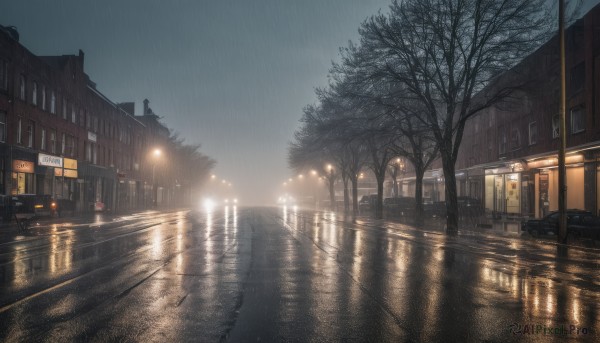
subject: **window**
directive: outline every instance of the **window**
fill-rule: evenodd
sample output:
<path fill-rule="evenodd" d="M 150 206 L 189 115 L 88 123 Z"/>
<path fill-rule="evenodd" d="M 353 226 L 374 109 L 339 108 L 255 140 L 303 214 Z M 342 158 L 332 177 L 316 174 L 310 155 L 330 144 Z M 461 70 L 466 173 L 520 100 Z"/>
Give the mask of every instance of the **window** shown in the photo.
<path fill-rule="evenodd" d="M 76 123 L 77 118 L 75 108 L 76 107 L 72 105 L 71 108 L 71 121 L 72 123 Z"/>
<path fill-rule="evenodd" d="M 67 155 L 73 157 L 75 154 L 75 139 L 72 135 L 68 135 L 67 138 Z"/>
<path fill-rule="evenodd" d="M 66 146 L 66 136 L 64 132 L 61 137 L 61 155 L 65 156 Z"/>
<path fill-rule="evenodd" d="M 41 130 L 41 135 L 40 150 L 46 150 L 46 130 L 43 126 Z"/>
<path fill-rule="evenodd" d="M 8 86 L 8 63 L 6 60 L 0 59 L 0 89 L 5 90 L 7 90 Z"/>
<path fill-rule="evenodd" d="M 35 82 L 33 83 L 32 94 L 32 104 L 35 106 L 37 106 L 37 96 L 38 98 L 37 89 L 38 87 L 37 82 Z"/>
<path fill-rule="evenodd" d="M 62 116 L 64 120 L 67 120 L 67 100 L 65 99 L 63 99 L 62 106 Z"/>
<path fill-rule="evenodd" d="M 51 91 L 50 108 L 50 112 L 53 114 L 57 113 L 56 112 L 56 97 L 54 91 Z"/>
<path fill-rule="evenodd" d="M 571 69 L 570 76 L 570 90 L 568 94 L 573 95 L 583 90 L 585 83 L 585 64 L 586 63 L 582 62 L 577 65 Z"/>
<path fill-rule="evenodd" d="M 85 120 L 87 113 L 82 109 L 81 108 L 79 115 L 79 125 L 82 127 L 86 126 L 85 125 Z"/>
<path fill-rule="evenodd" d="M 34 129 L 35 123 L 31 120 L 29 120 L 27 124 L 26 134 L 27 136 L 27 147 L 29 148 L 33 148 L 34 146 Z"/>
<path fill-rule="evenodd" d="M 97 146 L 95 143 L 86 141 L 85 143 L 84 141 L 85 156 L 85 160 L 94 163 L 92 164 L 97 164 Z"/>
<path fill-rule="evenodd" d="M 521 146 L 521 141 L 520 130 L 517 128 L 512 128 L 511 131 L 511 148 L 512 150 L 516 150 L 520 148 Z"/>
<path fill-rule="evenodd" d="M 557 114 L 552 117 L 552 138 L 557 138 L 560 136 L 559 115 Z"/>
<path fill-rule="evenodd" d="M 56 154 L 56 130 L 51 130 L 50 133 L 50 151 L 52 154 Z"/>
<path fill-rule="evenodd" d="M 498 151 L 500 155 L 507 153 L 506 152 L 507 138 L 506 133 L 503 127 L 500 127 L 499 130 L 499 137 L 498 144 L 499 142 Z"/>
<path fill-rule="evenodd" d="M 46 104 L 46 87 L 44 86 L 42 86 L 42 99 L 41 103 L 42 107 L 42 110 L 46 110 L 47 109 Z"/>
<path fill-rule="evenodd" d="M 17 144 L 22 144 L 22 120 L 19 116 L 17 123 Z"/>
<path fill-rule="evenodd" d="M 571 133 L 573 134 L 577 133 L 582 132 L 585 130 L 585 113 L 582 107 L 578 107 L 571 110 Z"/>
<path fill-rule="evenodd" d="M 529 145 L 533 145 L 537 143 L 537 134 L 538 136 L 537 122 L 533 122 L 529 123 Z"/>
<path fill-rule="evenodd" d="M 5 142 L 6 140 L 6 113 L 0 111 L 0 142 Z"/>
<path fill-rule="evenodd" d="M 25 101 L 26 99 L 26 80 L 24 75 L 22 73 L 20 76 L 19 92 L 19 96 L 21 100 Z"/>

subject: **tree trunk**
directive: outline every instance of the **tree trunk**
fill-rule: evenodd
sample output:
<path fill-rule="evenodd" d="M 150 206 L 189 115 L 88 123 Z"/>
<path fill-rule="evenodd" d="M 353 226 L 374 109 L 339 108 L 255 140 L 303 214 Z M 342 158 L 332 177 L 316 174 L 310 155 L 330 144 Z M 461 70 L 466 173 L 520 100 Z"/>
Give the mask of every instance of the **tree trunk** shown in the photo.
<path fill-rule="evenodd" d="M 355 175 L 350 177 L 352 188 L 352 209 L 353 219 L 357 217 L 359 208 L 358 207 L 358 179 Z"/>
<path fill-rule="evenodd" d="M 377 199 L 375 211 L 375 219 L 382 219 L 383 217 L 383 192 L 384 176 L 380 175 L 376 175 L 377 185 Z"/>
<path fill-rule="evenodd" d="M 331 178 L 329 180 L 329 187 L 330 203 L 331 211 L 336 211 L 335 193 L 334 186 L 334 180 L 335 179 Z"/>
<path fill-rule="evenodd" d="M 350 201 L 348 185 L 348 176 L 343 175 L 344 196 L 344 212 L 345 214 L 349 213 L 350 209 Z"/>
<path fill-rule="evenodd" d="M 415 167 L 415 203 L 416 201 L 415 210 L 415 221 L 416 225 L 421 225 L 424 223 L 423 194 L 423 180 L 425 169 L 421 166 L 417 166 L 419 167 Z"/>
<path fill-rule="evenodd" d="M 445 186 L 446 214 L 446 231 L 449 233 L 456 233 L 458 230 L 458 215 L 457 192 L 455 172 L 455 166 L 454 162 L 450 156 L 445 156 L 442 152 L 442 160 L 444 176 Z"/>

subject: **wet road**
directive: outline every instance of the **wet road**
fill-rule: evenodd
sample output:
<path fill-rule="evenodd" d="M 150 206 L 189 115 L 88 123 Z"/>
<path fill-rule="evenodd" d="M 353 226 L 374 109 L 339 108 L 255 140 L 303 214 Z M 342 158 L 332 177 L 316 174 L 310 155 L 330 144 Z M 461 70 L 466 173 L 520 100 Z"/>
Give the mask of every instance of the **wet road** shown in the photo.
<path fill-rule="evenodd" d="M 172 212 L 168 213 L 150 212 L 106 222 L 59 224 L 34 228 L 29 235 L 18 235 L 0 244 L 0 341 L 208 341 L 499 341 L 599 341 L 600 335 L 600 250 L 571 248 L 529 239 L 475 235 L 451 237 L 437 232 L 418 230 L 400 224 L 360 222 L 348 225 L 333 213 L 300 212 L 291 208 L 231 208 L 205 213 Z"/>

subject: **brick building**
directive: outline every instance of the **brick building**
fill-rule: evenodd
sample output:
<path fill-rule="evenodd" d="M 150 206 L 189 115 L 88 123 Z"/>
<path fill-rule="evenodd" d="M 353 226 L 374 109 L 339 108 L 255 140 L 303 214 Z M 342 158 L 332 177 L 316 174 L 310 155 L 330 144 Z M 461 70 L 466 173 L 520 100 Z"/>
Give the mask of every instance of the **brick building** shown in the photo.
<path fill-rule="evenodd" d="M 557 169 L 559 88 L 559 57 L 558 38 L 554 37 L 512 69 L 496 79 L 489 87 L 503 87 L 507 85 L 522 85 L 512 95 L 494 106 L 484 110 L 467 122 L 456 168 L 459 195 L 465 195 L 480 199 L 489 213 L 498 213 L 519 216 L 540 216 L 558 208 L 558 173 Z M 600 209 L 600 174 L 599 170 L 600 152 L 600 4 L 592 9 L 566 30 L 567 103 L 567 207 L 585 209 L 597 214 Z M 424 197 L 429 200 L 444 200 L 443 172 L 438 162 L 425 174 Z M 405 194 L 414 194 L 409 172 L 401 184 Z"/>
<path fill-rule="evenodd" d="M 98 206 L 103 206 L 107 209 L 128 209 L 141 208 L 147 205 L 149 179 L 148 172 L 142 172 L 149 162 L 145 160 L 147 153 L 147 141 L 156 141 L 150 136 L 146 123 L 131 112 L 112 102 L 97 89 L 84 70 L 84 54 L 56 56 L 36 56 L 18 42 L 18 33 L 10 28 L 0 27 L 0 194 L 50 194 L 57 198 L 69 199 L 74 202 L 78 211 L 89 211 Z"/>

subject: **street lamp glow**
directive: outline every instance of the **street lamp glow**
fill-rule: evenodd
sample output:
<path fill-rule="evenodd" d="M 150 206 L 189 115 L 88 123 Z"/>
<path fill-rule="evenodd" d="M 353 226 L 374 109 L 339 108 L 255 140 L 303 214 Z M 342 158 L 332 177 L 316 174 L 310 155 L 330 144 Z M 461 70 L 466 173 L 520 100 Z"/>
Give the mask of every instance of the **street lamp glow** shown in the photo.
<path fill-rule="evenodd" d="M 331 164 L 328 164 L 327 168 L 330 172 L 331 171 L 333 167 L 332 166 Z"/>
<path fill-rule="evenodd" d="M 211 179 L 215 179 L 216 177 L 215 173 L 214 175 L 213 173 L 211 176 Z"/>
<path fill-rule="evenodd" d="M 314 176 L 318 174 L 317 173 L 315 170 L 311 170 L 311 174 Z"/>
<path fill-rule="evenodd" d="M 160 149 L 155 149 L 153 152 L 153 153 L 155 157 L 159 157 L 162 153 Z"/>
<path fill-rule="evenodd" d="M 299 176 L 298 174 L 298 178 L 302 179 L 304 177 L 301 173 Z"/>

